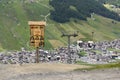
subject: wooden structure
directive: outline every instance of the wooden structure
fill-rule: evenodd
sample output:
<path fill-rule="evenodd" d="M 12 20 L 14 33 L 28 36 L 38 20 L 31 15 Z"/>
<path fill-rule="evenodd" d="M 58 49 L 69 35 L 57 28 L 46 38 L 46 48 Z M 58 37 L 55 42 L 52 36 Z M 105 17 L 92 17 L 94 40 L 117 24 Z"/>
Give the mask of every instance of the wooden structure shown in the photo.
<path fill-rule="evenodd" d="M 39 63 L 39 47 L 44 47 L 44 34 L 46 23 L 47 22 L 41 21 L 29 21 L 28 24 L 30 27 L 30 45 L 34 47 L 36 47 L 36 63 Z"/>
<path fill-rule="evenodd" d="M 28 24 L 30 27 L 30 45 L 36 47 L 44 47 L 44 31 L 46 24 L 46 22 L 42 21 L 29 21 Z"/>

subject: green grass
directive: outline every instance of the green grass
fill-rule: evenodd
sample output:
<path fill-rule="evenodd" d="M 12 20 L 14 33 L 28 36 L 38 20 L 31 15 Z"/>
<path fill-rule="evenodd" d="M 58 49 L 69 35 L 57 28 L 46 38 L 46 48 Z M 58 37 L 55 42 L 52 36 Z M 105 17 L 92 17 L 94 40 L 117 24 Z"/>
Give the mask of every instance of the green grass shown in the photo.
<path fill-rule="evenodd" d="M 91 51 L 98 53 L 96 54 L 100 54 L 103 53 L 99 50 L 93 50 Z"/>
<path fill-rule="evenodd" d="M 84 70 L 90 70 L 103 69 L 107 69 L 116 68 L 120 68 L 120 62 L 117 63 L 105 64 L 93 65 L 95 64 L 87 64 L 85 63 L 81 65 L 84 65 L 91 66 L 90 68 L 86 68 L 78 69 L 80 68 L 76 69 L 75 70 L 75 71 Z M 79 65 L 81 63 L 80 61 Z"/>
<path fill-rule="evenodd" d="M 88 54 L 84 51 L 80 51 L 78 54 L 78 55 L 82 56 L 86 56 L 84 55 Z"/>
<path fill-rule="evenodd" d="M 120 50 L 120 49 L 109 48 L 108 50 L 111 51 L 118 52 L 119 54 Z"/>
<path fill-rule="evenodd" d="M 2 0 L 2 2 L 0 4 L 0 43 L 0 49 L 3 50 L 20 50 L 22 46 L 28 49 L 32 49 L 33 48 L 29 46 L 29 37 L 30 35 L 28 23 L 29 20 L 35 20 L 39 21 L 44 20 L 44 16 L 45 16 L 51 12 L 49 11 L 53 8 L 49 5 L 49 0 L 38 0 L 38 2 L 32 2 L 34 3 L 26 2 L 28 3 L 23 3 L 18 0 L 14 1 L 15 0 L 9 0 L 13 2 L 11 2 L 7 3 L 8 0 Z M 94 30 L 95 34 L 94 37 L 95 41 L 106 40 L 112 40 L 120 37 L 120 22 L 115 21 L 118 24 L 114 24 L 110 21 L 114 21 L 111 19 L 105 18 L 101 16 L 95 14 L 94 16 L 95 20 L 93 20 L 90 18 L 87 19 L 87 21 L 77 20 L 75 21 L 71 19 L 71 21 L 66 23 L 62 24 L 55 22 L 50 19 L 50 16 L 47 17 L 47 25 L 45 28 L 45 49 L 52 49 L 54 44 L 50 44 L 49 40 L 58 40 L 63 43 L 64 43 L 65 47 L 67 44 L 67 38 L 65 37 L 61 37 L 62 33 L 63 32 L 68 33 L 72 33 L 75 31 L 79 31 L 78 35 L 80 36 L 76 37 L 77 38 L 71 37 L 71 43 L 75 43 L 78 40 L 82 38 L 86 41 L 91 40 L 91 32 L 93 32 Z"/>
<path fill-rule="evenodd" d="M 76 61 L 76 64 L 81 65 L 92 66 L 94 66 L 94 64 L 89 64 L 86 62 L 80 61 Z"/>

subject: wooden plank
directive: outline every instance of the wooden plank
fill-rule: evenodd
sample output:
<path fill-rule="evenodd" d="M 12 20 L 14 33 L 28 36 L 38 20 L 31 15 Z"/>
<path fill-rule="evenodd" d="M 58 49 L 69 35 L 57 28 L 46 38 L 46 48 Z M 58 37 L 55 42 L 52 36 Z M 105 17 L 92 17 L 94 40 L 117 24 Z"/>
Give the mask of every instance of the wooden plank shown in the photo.
<path fill-rule="evenodd" d="M 46 22 L 44 21 L 30 21 L 29 20 L 28 25 L 41 25 L 46 26 Z"/>

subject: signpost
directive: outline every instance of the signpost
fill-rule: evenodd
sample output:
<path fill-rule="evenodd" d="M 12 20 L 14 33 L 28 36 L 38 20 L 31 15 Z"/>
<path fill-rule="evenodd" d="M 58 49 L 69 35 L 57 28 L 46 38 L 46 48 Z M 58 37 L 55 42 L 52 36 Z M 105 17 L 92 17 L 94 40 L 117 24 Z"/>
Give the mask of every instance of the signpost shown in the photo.
<path fill-rule="evenodd" d="M 39 63 L 39 47 L 44 47 L 44 33 L 46 22 L 42 21 L 29 21 L 28 24 L 30 27 L 30 45 L 36 48 L 36 62 Z"/>

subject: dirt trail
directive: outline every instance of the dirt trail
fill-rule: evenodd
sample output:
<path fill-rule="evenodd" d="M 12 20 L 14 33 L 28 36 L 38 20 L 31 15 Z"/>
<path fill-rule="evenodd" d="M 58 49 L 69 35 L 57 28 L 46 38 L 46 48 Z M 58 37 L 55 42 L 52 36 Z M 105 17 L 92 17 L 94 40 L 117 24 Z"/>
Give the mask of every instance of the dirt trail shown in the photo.
<path fill-rule="evenodd" d="M 85 71 L 72 71 L 77 68 L 83 68 L 88 67 L 90 66 L 77 65 L 69 64 L 53 63 L 40 63 L 38 64 L 23 64 L 22 66 L 18 65 L 6 65 L 0 64 L 0 80 L 120 80 L 120 69 L 115 69 L 101 70 Z"/>

